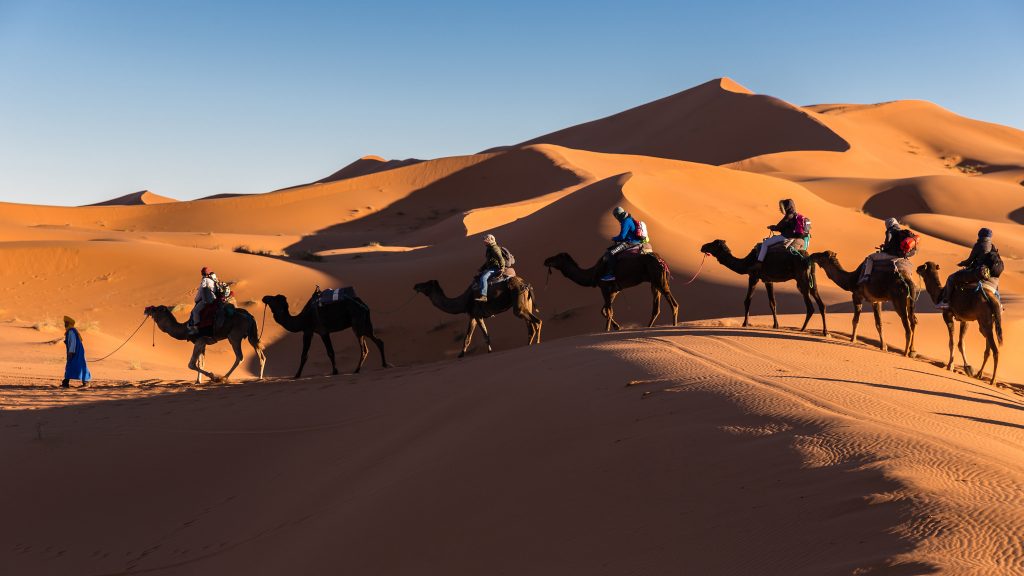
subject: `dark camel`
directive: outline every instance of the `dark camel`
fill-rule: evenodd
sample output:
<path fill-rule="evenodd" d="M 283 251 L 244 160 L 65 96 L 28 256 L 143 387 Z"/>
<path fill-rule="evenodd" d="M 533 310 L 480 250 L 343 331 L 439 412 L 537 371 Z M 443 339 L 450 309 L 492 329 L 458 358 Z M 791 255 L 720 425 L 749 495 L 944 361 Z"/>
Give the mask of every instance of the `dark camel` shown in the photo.
<path fill-rule="evenodd" d="M 614 272 L 616 281 L 600 281 L 606 265 L 602 258 L 592 268 L 582 269 L 570 255 L 563 252 L 548 258 L 543 262 L 546 267 L 559 270 L 566 278 L 584 287 L 600 287 L 604 303 L 601 312 L 606 319 L 606 331 L 622 329 L 619 323 L 614 319 L 613 304 L 620 291 L 646 282 L 650 283 L 653 301 L 651 315 L 648 327 L 652 327 L 659 316 L 661 299 L 663 293 L 672 308 L 672 326 L 677 325 L 679 305 L 671 292 L 669 281 L 670 273 L 657 255 L 653 253 L 636 256 L 619 257 L 615 264 Z"/>
<path fill-rule="evenodd" d="M 317 306 L 315 300 L 319 297 L 315 294 L 295 317 L 290 314 L 287 298 L 283 295 L 263 296 L 262 301 L 270 308 L 275 321 L 288 331 L 294 333 L 302 332 L 303 340 L 299 366 L 294 378 L 300 378 L 307 360 L 310 346 L 314 334 L 319 334 L 332 364 L 332 375 L 339 374 L 336 364 L 335 354 L 330 334 L 352 328 L 360 349 L 360 357 L 353 373 L 358 374 L 368 355 L 368 347 L 365 340 L 369 339 L 374 342 L 380 353 L 383 368 L 390 367 L 386 361 L 383 341 L 375 336 L 369 309 L 360 298 L 342 300 L 323 306 Z"/>
<path fill-rule="evenodd" d="M 773 328 L 779 328 L 773 283 L 781 282 L 796 281 L 798 289 L 803 297 L 806 308 L 806 316 L 800 331 L 805 331 L 814 312 L 811 296 L 816 301 L 822 318 L 824 336 L 829 337 L 826 320 L 826 307 L 818 293 L 815 275 L 815 264 L 807 259 L 804 251 L 803 257 L 784 251 L 769 251 L 760 271 L 754 270 L 757 254 L 757 246 L 743 259 L 735 258 L 724 240 L 716 240 L 702 246 L 701 251 L 714 257 L 724 266 L 736 273 L 748 276 L 748 290 L 744 301 L 745 313 L 743 326 L 749 326 L 749 312 L 753 293 L 759 281 L 764 282 L 773 318 Z"/>
<path fill-rule="evenodd" d="M 1003 341 L 1001 320 L 1002 308 L 994 293 L 983 285 L 981 291 L 977 290 L 977 284 L 972 283 L 952 291 L 948 308 L 943 311 L 943 317 L 949 333 L 949 358 L 945 368 L 952 371 L 954 357 L 953 346 L 954 320 L 959 321 L 959 331 L 958 348 L 963 359 L 965 374 L 981 379 L 985 365 L 991 352 L 994 364 L 990 384 L 995 384 L 999 358 L 999 348 Z M 982 365 L 974 374 L 966 357 L 964 342 L 966 326 L 969 321 L 978 321 L 979 330 L 986 340 L 986 348 Z M 939 274 L 939 265 L 933 262 L 927 262 L 917 268 L 918 274 L 922 276 L 927 291 L 936 304 L 941 298 L 943 288 Z"/>
<path fill-rule="evenodd" d="M 824 270 L 827 276 L 840 288 L 852 293 L 853 309 L 853 317 L 851 341 L 856 343 L 858 336 L 858 327 L 863 301 L 872 305 L 881 350 L 886 352 L 887 348 L 883 335 L 881 312 L 885 301 L 891 302 L 904 327 L 906 336 L 904 356 L 914 355 L 914 339 L 917 323 L 915 305 L 918 295 L 918 289 L 913 278 L 909 278 L 893 270 L 884 270 L 885 263 L 876 263 L 869 281 L 863 284 L 858 284 L 864 264 L 853 271 L 844 270 L 834 251 L 813 253 L 809 258 Z"/>
<path fill-rule="evenodd" d="M 176 340 L 189 341 L 194 344 L 193 352 L 188 365 L 188 369 L 197 371 L 196 384 L 200 383 L 203 375 L 214 381 L 226 381 L 237 367 L 243 358 L 241 342 L 247 338 L 259 358 L 259 379 L 263 378 L 266 359 L 263 347 L 259 340 L 256 319 L 244 309 L 236 308 L 234 312 L 213 335 L 189 335 L 186 323 L 179 323 L 175 318 L 170 308 L 166 306 L 147 306 L 144 311 L 145 315 L 151 317 L 159 329 Z M 235 362 L 222 378 L 204 369 L 203 363 L 206 346 L 226 339 L 228 340 L 235 354 Z"/>
<path fill-rule="evenodd" d="M 435 307 L 449 314 L 467 314 L 469 319 L 463 347 L 458 357 L 464 357 L 469 347 L 475 330 L 478 324 L 483 333 L 488 352 L 492 351 L 491 341 L 484 319 L 511 309 L 514 315 L 526 321 L 529 335 L 528 346 L 541 341 L 542 322 L 536 315 L 540 312 L 535 306 L 533 286 L 520 277 L 514 277 L 504 282 L 490 284 L 486 303 L 475 301 L 476 292 L 470 287 L 455 298 L 448 298 L 437 280 L 431 280 L 416 284 L 413 290 L 427 296 Z"/>

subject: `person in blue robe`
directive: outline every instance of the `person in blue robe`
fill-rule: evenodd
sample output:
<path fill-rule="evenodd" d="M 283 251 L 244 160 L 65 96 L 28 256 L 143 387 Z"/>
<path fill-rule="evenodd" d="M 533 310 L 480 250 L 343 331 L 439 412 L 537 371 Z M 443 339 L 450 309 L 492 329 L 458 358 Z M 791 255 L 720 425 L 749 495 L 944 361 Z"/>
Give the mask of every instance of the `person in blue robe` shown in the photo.
<path fill-rule="evenodd" d="M 81 336 L 75 326 L 75 320 L 65 315 L 64 319 L 65 333 L 65 341 L 67 358 L 64 376 L 61 384 L 61 388 L 69 388 L 69 380 L 81 380 L 84 386 L 92 378 L 86 362 L 85 351 Z"/>

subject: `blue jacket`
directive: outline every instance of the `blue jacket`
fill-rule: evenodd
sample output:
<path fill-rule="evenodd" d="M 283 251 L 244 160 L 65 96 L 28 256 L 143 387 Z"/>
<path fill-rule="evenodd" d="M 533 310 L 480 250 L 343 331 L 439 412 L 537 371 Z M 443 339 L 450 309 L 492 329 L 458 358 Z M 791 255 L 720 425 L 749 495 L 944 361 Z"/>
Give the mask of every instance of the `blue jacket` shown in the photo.
<path fill-rule="evenodd" d="M 69 353 L 74 352 L 66 364 L 64 379 L 73 380 L 81 380 L 84 382 L 91 380 L 91 375 L 87 367 L 84 347 L 79 332 L 74 328 L 70 328 L 67 332 L 65 338 L 65 343 Z"/>
<path fill-rule="evenodd" d="M 612 242 L 624 242 L 637 243 L 641 241 L 636 234 L 637 232 L 634 220 L 631 216 L 628 216 L 619 223 L 621 227 L 619 235 L 612 238 Z"/>

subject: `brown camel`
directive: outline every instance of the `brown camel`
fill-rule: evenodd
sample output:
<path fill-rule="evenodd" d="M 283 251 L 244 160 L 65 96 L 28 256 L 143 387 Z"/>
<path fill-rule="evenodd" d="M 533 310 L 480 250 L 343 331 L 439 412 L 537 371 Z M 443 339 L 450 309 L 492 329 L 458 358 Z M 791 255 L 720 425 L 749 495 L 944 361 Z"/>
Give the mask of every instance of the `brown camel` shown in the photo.
<path fill-rule="evenodd" d="M 259 341 L 256 319 L 244 309 L 236 308 L 233 314 L 226 319 L 222 326 L 211 335 L 195 335 L 187 333 L 187 323 L 179 323 L 175 318 L 170 307 L 165 306 L 147 306 L 144 311 L 145 315 L 151 317 L 160 330 L 177 340 L 188 341 L 194 344 L 193 352 L 188 365 L 188 369 L 197 371 L 197 384 L 201 382 L 201 377 L 205 375 L 212 381 L 226 381 L 243 359 L 241 342 L 247 338 L 259 358 L 259 378 L 262 380 L 266 361 L 266 357 L 263 346 Z M 222 378 L 204 369 L 203 362 L 206 346 L 226 339 L 228 340 L 235 354 L 235 362 Z"/>
<path fill-rule="evenodd" d="M 979 288 L 976 282 L 953 290 L 950 296 L 949 307 L 942 312 L 949 334 L 949 358 L 945 368 L 952 371 L 954 357 L 953 346 L 954 320 L 959 321 L 959 331 L 958 348 L 963 359 L 965 374 L 981 379 L 985 365 L 991 352 L 994 364 L 990 384 L 995 384 L 1000 352 L 999 348 L 1003 343 L 1002 328 L 1002 308 L 1001 304 L 991 289 L 983 285 Z M 964 342 L 966 326 L 969 321 L 978 321 L 979 330 L 986 340 L 986 348 L 982 365 L 974 374 L 966 357 Z M 917 268 L 918 274 L 922 276 L 927 291 L 936 304 L 941 299 L 943 287 L 939 274 L 939 265 L 933 262 L 927 262 Z"/>
<path fill-rule="evenodd" d="M 748 290 L 744 301 L 745 313 L 743 326 L 749 326 L 749 312 L 753 293 L 759 281 L 764 282 L 773 318 L 773 328 L 779 328 L 773 283 L 795 281 L 805 303 L 806 316 L 800 331 L 805 331 L 814 312 L 811 296 L 816 301 L 822 318 L 824 337 L 830 337 L 826 321 L 826 307 L 818 294 L 814 263 L 807 259 L 806 252 L 801 251 L 801 256 L 785 251 L 769 251 L 759 271 L 755 269 L 757 250 L 756 246 L 744 259 L 734 257 L 724 240 L 716 240 L 701 246 L 701 252 L 715 257 L 718 262 L 735 273 L 748 276 Z"/>
<path fill-rule="evenodd" d="M 629 257 L 617 257 L 614 269 L 615 281 L 601 281 L 605 266 L 603 259 L 599 260 L 592 268 L 582 269 L 570 255 L 563 252 L 548 258 L 543 262 L 546 267 L 559 270 L 566 278 L 584 287 L 600 287 L 604 303 L 601 312 L 606 319 L 606 331 L 622 329 L 619 323 L 614 319 L 613 304 L 620 291 L 646 282 L 650 283 L 653 301 L 651 315 L 648 327 L 653 327 L 660 314 L 661 297 L 663 293 L 672 308 L 672 326 L 677 325 L 679 306 L 671 292 L 670 283 L 670 272 L 659 256 L 653 253 Z"/>
<path fill-rule="evenodd" d="M 262 301 L 269 307 L 276 322 L 290 332 L 303 334 L 303 340 L 299 366 L 294 378 L 300 378 L 307 359 L 313 335 L 318 334 L 321 338 L 332 364 L 332 375 L 338 374 L 333 346 L 331 340 L 330 334 L 352 328 L 360 349 L 360 357 L 353 373 L 358 374 L 368 355 L 368 347 L 365 340 L 369 339 L 374 342 L 380 353 L 383 368 L 389 367 L 385 356 L 384 343 L 375 336 L 369 309 L 363 301 L 357 297 L 345 299 L 322 306 L 315 305 L 320 293 L 316 291 L 297 316 L 291 316 L 287 299 L 284 295 L 263 296 Z"/>
<path fill-rule="evenodd" d="M 474 300 L 476 293 L 471 285 L 461 295 L 454 298 L 448 298 L 437 280 L 431 280 L 415 284 L 414 290 L 427 296 L 435 307 L 449 314 L 468 314 L 469 320 L 463 347 L 458 357 L 463 357 L 469 348 L 475 330 L 478 324 L 484 336 L 488 352 L 492 351 L 491 341 L 484 319 L 511 309 L 514 315 L 526 321 L 529 335 L 528 346 L 541 341 L 542 322 L 536 315 L 540 312 L 535 306 L 534 291 L 532 286 L 521 277 L 513 277 L 504 282 L 490 284 L 486 303 Z"/>
<path fill-rule="evenodd" d="M 881 350 L 886 352 L 887 348 L 883 335 L 881 312 L 885 301 L 891 302 L 904 327 L 906 336 L 904 355 L 909 356 L 914 353 L 914 339 L 917 323 L 915 305 L 918 295 L 918 288 L 913 278 L 909 278 L 893 270 L 887 270 L 882 263 L 877 263 L 869 281 L 863 284 L 858 284 L 864 264 L 853 271 L 844 270 L 833 250 L 811 254 L 809 258 L 824 270 L 827 276 L 840 288 L 852 293 L 853 309 L 853 317 L 851 341 L 856 343 L 858 336 L 858 327 L 863 301 L 872 305 Z"/>

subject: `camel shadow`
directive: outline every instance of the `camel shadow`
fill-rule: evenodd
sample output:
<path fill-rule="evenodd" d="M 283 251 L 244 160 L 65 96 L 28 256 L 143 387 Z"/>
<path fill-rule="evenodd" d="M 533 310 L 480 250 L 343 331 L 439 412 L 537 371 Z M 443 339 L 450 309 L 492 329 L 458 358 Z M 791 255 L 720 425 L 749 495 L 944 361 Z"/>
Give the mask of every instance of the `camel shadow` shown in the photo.
<path fill-rule="evenodd" d="M 933 414 L 946 416 L 968 420 L 981 423 L 990 424 L 1019 429 L 1024 429 L 1024 425 L 1010 423 L 989 419 L 969 416 L 949 413 L 937 412 Z"/>

